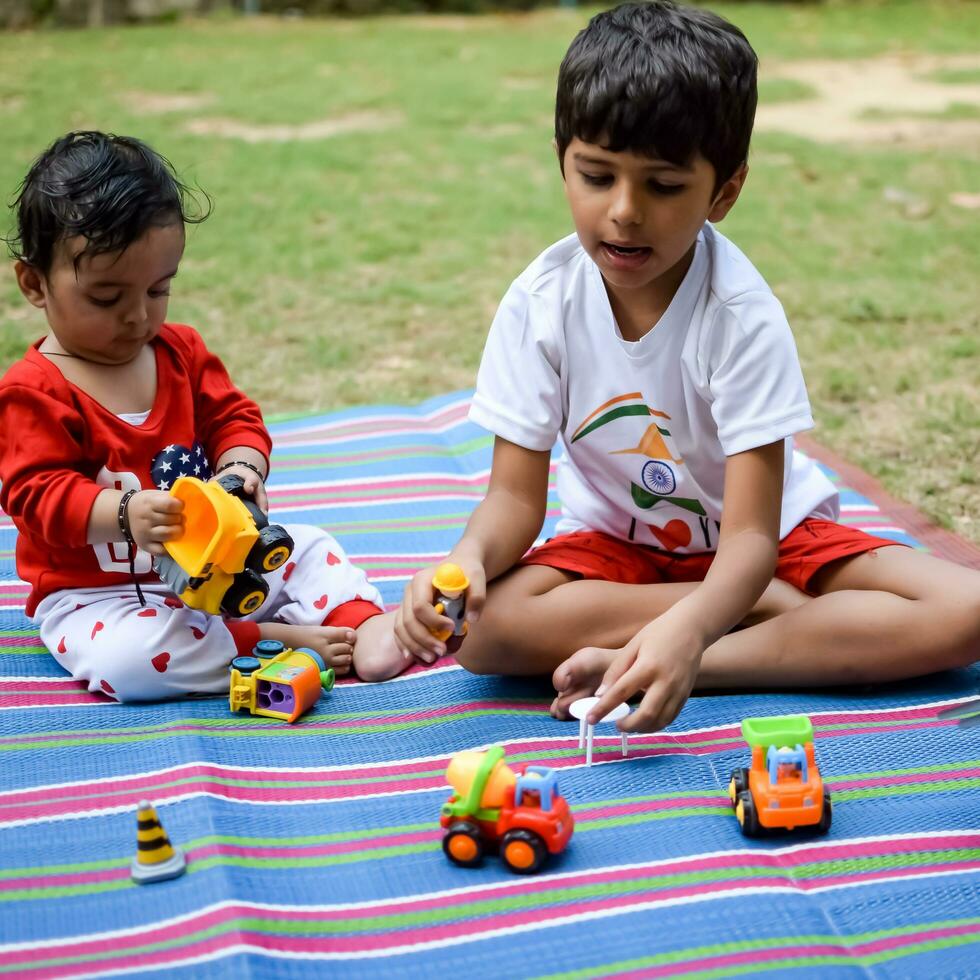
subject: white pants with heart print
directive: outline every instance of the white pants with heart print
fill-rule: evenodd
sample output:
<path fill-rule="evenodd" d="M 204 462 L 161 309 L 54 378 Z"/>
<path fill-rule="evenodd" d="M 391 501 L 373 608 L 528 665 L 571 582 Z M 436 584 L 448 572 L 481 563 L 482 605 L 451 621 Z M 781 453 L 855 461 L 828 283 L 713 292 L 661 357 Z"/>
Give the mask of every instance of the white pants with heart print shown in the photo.
<path fill-rule="evenodd" d="M 382 597 L 362 570 L 352 564 L 337 541 L 325 531 L 308 525 L 285 525 L 295 543 L 292 557 L 279 569 L 265 576 L 271 591 L 260 609 L 238 620 L 229 620 L 187 607 L 160 583 L 140 584 L 147 604 L 141 607 L 134 586 L 62 590 L 43 598 L 34 615 L 42 640 L 60 665 L 92 691 L 100 691 L 120 701 L 149 701 L 184 696 L 191 693 L 227 693 L 230 661 L 240 653 L 233 634 L 237 623 L 274 621 L 307 626 L 321 625 L 339 605 L 361 598 L 383 609 Z"/>

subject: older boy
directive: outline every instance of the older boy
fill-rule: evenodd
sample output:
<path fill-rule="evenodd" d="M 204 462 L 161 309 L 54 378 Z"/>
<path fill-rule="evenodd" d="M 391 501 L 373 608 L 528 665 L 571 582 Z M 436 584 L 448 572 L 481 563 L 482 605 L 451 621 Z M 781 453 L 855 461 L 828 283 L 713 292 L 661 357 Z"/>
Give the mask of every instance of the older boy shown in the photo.
<path fill-rule="evenodd" d="M 564 716 L 571 700 L 607 688 L 589 720 L 644 689 L 642 704 L 621 726 L 625 730 L 657 730 L 675 718 L 693 688 L 770 684 L 805 686 L 895 679 L 970 663 L 980 643 L 980 575 L 837 524 L 838 494 L 816 467 L 792 450 L 792 435 L 813 425 L 795 346 L 781 306 L 744 254 L 711 227 L 732 209 L 744 184 L 756 99 L 756 56 L 740 30 L 711 13 L 659 0 L 599 13 L 572 43 L 560 69 L 556 110 L 556 147 L 576 233 L 546 250 L 511 286 L 494 320 L 481 366 L 471 417 L 497 436 L 489 489 L 450 557 L 470 576 L 469 615 L 480 620 L 457 656 L 473 672 L 531 674 L 554 671 L 556 715 Z M 430 660 L 444 651 L 428 630 L 442 623 L 431 608 L 431 568 L 415 576 L 396 622 L 397 640 L 414 656 Z M 523 558 L 544 520 L 550 450 L 558 438 L 565 451 L 558 478 L 564 514 L 555 537 Z"/>

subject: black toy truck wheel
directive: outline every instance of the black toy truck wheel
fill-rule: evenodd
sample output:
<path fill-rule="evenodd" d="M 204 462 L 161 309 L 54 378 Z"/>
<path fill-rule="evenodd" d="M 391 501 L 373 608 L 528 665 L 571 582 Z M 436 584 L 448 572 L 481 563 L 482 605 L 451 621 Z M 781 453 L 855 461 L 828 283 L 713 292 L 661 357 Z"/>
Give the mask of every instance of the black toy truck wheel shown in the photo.
<path fill-rule="evenodd" d="M 216 481 L 225 491 L 231 495 L 244 500 L 250 499 L 244 490 L 244 479 L 237 475 L 229 474 L 227 475 L 218 477 Z"/>
<path fill-rule="evenodd" d="M 225 491 L 241 500 L 255 523 L 257 528 L 262 529 L 269 523 L 265 514 L 255 503 L 252 497 L 247 494 L 244 489 L 244 480 L 239 476 L 231 474 L 217 478 L 217 482 Z"/>
<path fill-rule="evenodd" d="M 749 768 L 738 768 L 733 770 L 729 785 L 729 797 L 732 808 L 735 809 L 737 805 L 739 795 L 749 789 Z"/>
<path fill-rule="evenodd" d="M 511 871 L 522 874 L 529 874 L 538 871 L 544 863 L 548 855 L 547 847 L 539 836 L 531 831 L 519 828 L 508 831 L 502 838 L 500 852 L 502 860 Z"/>
<path fill-rule="evenodd" d="M 823 807 L 820 820 L 817 825 L 817 832 L 821 834 L 827 833 L 830 829 L 832 821 L 832 807 L 830 791 L 825 789 L 823 795 Z"/>
<path fill-rule="evenodd" d="M 268 519 L 266 515 L 251 498 L 245 497 L 243 502 L 251 517 L 257 529 L 261 530 L 268 525 Z"/>
<path fill-rule="evenodd" d="M 294 545 L 293 539 L 283 527 L 279 525 L 268 524 L 260 529 L 258 539 L 253 546 L 246 560 L 246 566 L 260 574 L 271 572 L 284 564 L 292 553 Z"/>
<path fill-rule="evenodd" d="M 735 812 L 741 831 L 746 837 L 754 837 L 761 836 L 762 831 L 754 801 L 750 792 L 746 790 L 739 793 Z"/>
<path fill-rule="evenodd" d="M 478 827 L 469 821 L 461 820 L 450 825 L 445 834 L 442 841 L 442 849 L 449 860 L 462 867 L 475 867 L 481 863 L 484 852 L 484 846 Z"/>
<path fill-rule="evenodd" d="M 235 577 L 222 600 L 221 609 L 229 615 L 235 617 L 245 616 L 253 612 L 261 606 L 268 594 L 269 587 L 262 577 L 250 569 L 246 569 Z"/>

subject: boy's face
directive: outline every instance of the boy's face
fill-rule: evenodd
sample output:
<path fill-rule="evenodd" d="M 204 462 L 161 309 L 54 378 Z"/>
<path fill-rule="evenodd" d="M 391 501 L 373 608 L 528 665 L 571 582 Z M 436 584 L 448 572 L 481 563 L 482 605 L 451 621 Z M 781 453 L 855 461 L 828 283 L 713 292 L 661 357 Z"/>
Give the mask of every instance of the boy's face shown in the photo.
<path fill-rule="evenodd" d="M 115 365 L 128 363 L 158 334 L 166 317 L 171 279 L 176 275 L 184 246 L 184 231 L 181 223 L 152 227 L 122 252 L 81 257 L 76 268 L 73 260 L 85 246 L 85 239 L 73 238 L 59 243 L 47 276 L 23 262 L 15 263 L 18 282 L 26 298 L 34 305 L 44 310 L 51 332 L 65 352 L 96 363 Z"/>
<path fill-rule="evenodd" d="M 712 165 L 699 154 L 686 166 L 628 152 L 613 152 L 575 138 L 567 147 L 563 160 L 566 195 L 581 244 L 598 266 L 609 289 L 625 302 L 649 293 L 649 299 L 669 299 L 678 284 L 672 270 L 686 271 L 686 260 L 705 220 L 720 221 L 736 201 L 747 171 L 744 167 L 715 192 L 716 173 Z"/>

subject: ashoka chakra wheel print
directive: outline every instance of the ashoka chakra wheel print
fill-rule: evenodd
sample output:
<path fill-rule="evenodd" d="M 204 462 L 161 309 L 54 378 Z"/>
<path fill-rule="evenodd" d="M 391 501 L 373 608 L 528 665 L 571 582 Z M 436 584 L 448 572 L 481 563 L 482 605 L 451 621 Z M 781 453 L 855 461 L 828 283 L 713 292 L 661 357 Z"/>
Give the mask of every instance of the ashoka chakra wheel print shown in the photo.
<path fill-rule="evenodd" d="M 642 483 L 652 492 L 659 495 L 666 495 L 672 493 L 676 487 L 676 482 L 674 474 L 670 466 L 660 461 L 652 460 L 644 464 L 641 475 Z"/>

